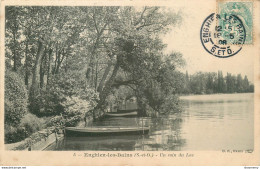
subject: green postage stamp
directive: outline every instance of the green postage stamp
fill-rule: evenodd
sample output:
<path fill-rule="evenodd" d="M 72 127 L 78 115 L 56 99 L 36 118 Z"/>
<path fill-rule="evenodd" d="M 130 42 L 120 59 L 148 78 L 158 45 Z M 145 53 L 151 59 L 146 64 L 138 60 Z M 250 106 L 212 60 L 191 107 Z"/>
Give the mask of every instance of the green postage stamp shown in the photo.
<path fill-rule="evenodd" d="M 234 44 L 233 41 L 235 41 L 235 37 L 237 37 L 236 35 L 240 33 L 239 30 L 240 32 L 239 26 L 243 26 L 246 34 L 244 44 L 253 44 L 253 1 L 238 1 L 240 2 L 234 1 L 218 1 L 217 8 L 218 8 L 219 16 L 225 19 L 219 20 L 218 25 L 218 26 L 222 27 L 223 32 L 222 35 L 223 39 L 227 40 L 228 45 L 229 44 Z M 239 20 L 242 24 L 243 25 L 232 26 L 232 20 L 234 21 L 234 19 L 229 19 L 231 18 L 229 17 L 239 19 Z M 229 22 L 225 22 L 225 20 L 229 20 Z"/>

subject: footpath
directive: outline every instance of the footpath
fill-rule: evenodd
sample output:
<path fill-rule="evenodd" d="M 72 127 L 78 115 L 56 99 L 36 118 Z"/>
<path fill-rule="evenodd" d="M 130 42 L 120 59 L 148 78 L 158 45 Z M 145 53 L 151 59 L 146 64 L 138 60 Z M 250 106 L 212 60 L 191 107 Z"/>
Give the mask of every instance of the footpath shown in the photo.
<path fill-rule="evenodd" d="M 56 141 L 63 139 L 64 135 L 62 131 L 63 130 L 56 131 L 54 127 L 50 127 L 46 129 L 44 129 L 33 134 L 28 138 L 27 138 L 24 140 L 16 143 L 6 144 L 5 145 L 5 149 L 8 150 L 28 151 L 41 151 L 48 147 L 48 146 Z"/>

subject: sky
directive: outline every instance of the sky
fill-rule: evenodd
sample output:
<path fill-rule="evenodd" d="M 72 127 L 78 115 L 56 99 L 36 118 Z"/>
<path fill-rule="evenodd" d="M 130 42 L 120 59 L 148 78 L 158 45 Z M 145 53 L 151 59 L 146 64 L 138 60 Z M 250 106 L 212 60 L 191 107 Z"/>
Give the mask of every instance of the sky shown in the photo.
<path fill-rule="evenodd" d="M 241 74 L 244 78 L 245 74 L 248 77 L 249 81 L 253 82 L 254 76 L 254 53 L 253 46 L 248 45 L 244 45 L 241 51 L 237 54 L 231 57 L 227 58 L 219 58 L 212 55 L 207 52 L 203 47 L 200 40 L 200 29 L 205 18 L 211 14 L 215 12 L 216 6 L 215 1 L 203 1 L 206 3 L 198 5 L 194 2 L 190 1 L 187 6 L 186 0 L 184 0 L 182 5 L 176 8 L 181 10 L 183 18 L 182 24 L 176 27 L 166 35 L 164 36 L 163 41 L 168 45 L 166 50 L 166 54 L 172 51 L 181 52 L 183 56 L 186 61 L 186 66 L 182 70 L 184 73 L 186 70 L 191 74 L 199 71 L 206 72 L 216 72 L 219 70 L 221 70 L 225 76 L 227 72 L 234 74 Z"/>

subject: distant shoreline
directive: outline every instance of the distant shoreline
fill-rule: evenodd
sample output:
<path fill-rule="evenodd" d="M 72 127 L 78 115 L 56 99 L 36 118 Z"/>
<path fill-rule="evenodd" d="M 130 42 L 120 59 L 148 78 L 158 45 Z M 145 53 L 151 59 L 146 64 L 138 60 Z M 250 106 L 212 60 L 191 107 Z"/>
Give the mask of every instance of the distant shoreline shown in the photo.
<path fill-rule="evenodd" d="M 247 92 L 245 93 L 219 93 L 205 94 L 191 94 L 183 95 L 185 94 L 178 95 L 179 97 L 188 96 L 200 96 L 213 95 L 218 95 L 231 94 L 251 94 L 249 93 L 254 94 L 254 92 Z"/>

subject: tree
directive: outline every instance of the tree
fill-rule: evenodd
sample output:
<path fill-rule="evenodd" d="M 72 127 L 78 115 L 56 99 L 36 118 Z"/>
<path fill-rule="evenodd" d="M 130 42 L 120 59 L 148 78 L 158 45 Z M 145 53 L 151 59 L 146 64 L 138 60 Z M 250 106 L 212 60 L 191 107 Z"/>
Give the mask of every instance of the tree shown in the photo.
<path fill-rule="evenodd" d="M 223 75 L 222 71 L 218 71 L 218 78 L 217 87 L 217 91 L 220 93 L 225 93 L 227 89 L 227 88 Z"/>
<path fill-rule="evenodd" d="M 208 73 L 207 76 L 206 89 L 206 93 L 211 94 L 213 93 L 214 89 L 214 74 L 212 73 Z"/>
<path fill-rule="evenodd" d="M 243 92 L 249 92 L 249 84 L 250 86 L 248 79 L 246 75 L 243 80 Z"/>
<path fill-rule="evenodd" d="M 18 7 L 12 7 L 8 6 L 7 8 L 6 6 L 6 15 L 5 13 L 6 19 L 6 34 L 7 38 L 6 39 L 8 40 L 6 44 L 7 49 L 6 52 L 8 57 L 12 57 L 10 58 L 9 59 L 13 61 L 13 70 L 17 72 L 18 68 L 21 64 L 21 58 L 19 50 L 20 50 L 20 44 L 18 41 L 20 37 L 21 33 L 19 31 L 20 27 L 19 26 L 20 19 L 19 18 L 20 12 L 20 8 Z"/>
<path fill-rule="evenodd" d="M 32 113 L 37 114 L 40 112 L 40 102 L 39 100 L 41 95 L 40 94 L 40 86 L 39 82 L 40 70 L 40 64 L 41 62 L 44 49 L 43 45 L 44 45 L 42 40 L 39 40 L 39 42 L 38 49 L 34 66 L 33 72 L 32 83 L 30 88 L 29 99 L 30 103 L 30 107 L 29 107 Z"/>
<path fill-rule="evenodd" d="M 243 82 L 241 74 L 238 74 L 236 80 L 236 92 L 240 93 L 243 92 Z"/>
<path fill-rule="evenodd" d="M 152 77 L 149 74 L 146 78 L 142 77 L 148 75 L 147 70 L 153 68 L 158 68 L 158 65 L 154 64 L 156 60 L 160 61 L 159 57 L 163 56 L 161 52 L 164 47 L 159 38 L 159 34 L 166 31 L 171 24 L 176 24 L 179 19 L 177 15 L 175 17 L 171 15 L 165 15 L 157 8 L 153 8 L 147 7 L 143 8 L 139 13 L 132 7 L 122 7 L 117 9 L 115 17 L 118 17 L 112 21 L 115 21 L 110 23 L 110 32 L 105 35 L 112 35 L 108 39 L 107 43 L 103 43 L 110 59 L 114 66 L 113 67 L 108 64 L 107 68 L 106 68 L 100 84 L 98 90 L 100 93 L 100 100 L 97 109 L 102 108 L 105 103 L 107 96 L 109 95 L 116 78 L 118 72 L 123 71 L 127 73 L 127 80 L 129 84 L 137 86 L 135 82 L 147 79 L 147 77 Z M 106 77 L 109 73 L 111 76 L 106 81 Z M 126 85 L 125 81 L 120 83 Z"/>
<path fill-rule="evenodd" d="M 27 101 L 28 97 L 26 88 L 23 81 L 19 76 L 18 74 L 12 71 L 7 70 L 5 73 L 5 124 L 7 124 L 11 126 L 17 126 L 22 118 L 27 112 Z"/>
<path fill-rule="evenodd" d="M 233 93 L 235 90 L 235 83 L 234 79 L 233 79 L 231 74 L 229 73 L 227 73 L 226 79 L 227 89 L 227 93 Z"/>
<path fill-rule="evenodd" d="M 188 72 L 189 71 L 186 71 L 184 83 L 184 88 L 183 86 L 184 90 L 183 88 L 183 93 L 188 94 L 191 92 L 190 83 L 190 78 Z"/>

